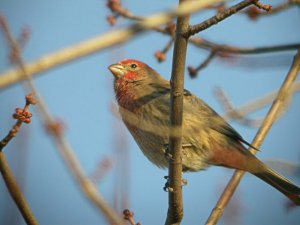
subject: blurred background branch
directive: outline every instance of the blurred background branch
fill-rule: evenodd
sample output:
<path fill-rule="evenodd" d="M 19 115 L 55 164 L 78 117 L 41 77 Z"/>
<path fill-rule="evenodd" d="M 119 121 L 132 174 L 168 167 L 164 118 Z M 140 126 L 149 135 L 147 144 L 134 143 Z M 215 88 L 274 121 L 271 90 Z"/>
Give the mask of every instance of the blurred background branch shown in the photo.
<path fill-rule="evenodd" d="M 268 106 L 268 105 L 274 101 L 278 92 L 277 90 L 266 94 L 245 104 L 242 106 L 237 107 L 232 104 L 230 98 L 226 96 L 226 95 L 223 89 L 219 87 L 217 87 L 214 92 L 216 97 L 216 98 L 223 107 L 225 114 L 224 112 L 223 118 L 227 120 L 235 120 L 243 125 L 257 127 L 261 125 L 262 119 L 251 119 L 247 117 L 247 115 Z M 292 85 L 291 93 L 290 97 L 292 98 L 293 95 L 300 91 L 300 81 L 296 80 Z M 286 107 L 281 111 L 285 113 L 287 106 L 286 104 Z M 291 101 L 287 100 L 286 102 L 287 104 Z"/>

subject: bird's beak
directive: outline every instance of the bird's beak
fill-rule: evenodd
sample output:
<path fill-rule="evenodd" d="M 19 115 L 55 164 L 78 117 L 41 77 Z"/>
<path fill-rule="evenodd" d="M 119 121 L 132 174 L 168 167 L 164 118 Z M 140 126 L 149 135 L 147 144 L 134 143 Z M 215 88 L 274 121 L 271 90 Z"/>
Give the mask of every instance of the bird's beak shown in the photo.
<path fill-rule="evenodd" d="M 123 76 L 125 74 L 125 70 L 123 66 L 120 64 L 113 64 L 108 67 L 108 68 L 115 77 L 115 78 L 119 78 Z"/>

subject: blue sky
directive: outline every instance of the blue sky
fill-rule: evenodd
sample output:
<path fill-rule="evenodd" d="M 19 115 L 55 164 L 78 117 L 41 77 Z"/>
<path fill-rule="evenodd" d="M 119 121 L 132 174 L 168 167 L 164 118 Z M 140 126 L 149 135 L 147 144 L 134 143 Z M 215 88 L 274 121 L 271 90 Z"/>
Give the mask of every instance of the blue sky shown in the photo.
<path fill-rule="evenodd" d="M 106 156 L 115 158 L 118 152 L 128 151 L 129 159 L 127 167 L 129 175 L 124 181 L 117 158 L 114 162 L 114 166 L 97 186 L 107 201 L 113 206 L 115 189 L 125 189 L 131 210 L 135 212 L 135 219 L 144 225 L 163 224 L 166 216 L 167 208 L 167 194 L 163 191 L 165 171 L 157 168 L 148 162 L 121 123 L 111 112 L 111 108 L 115 102 L 112 86 L 113 79 L 106 66 L 125 58 L 134 58 L 145 62 L 162 74 L 168 80 L 170 76 L 172 51 L 168 52 L 166 62 L 158 64 L 153 56 L 155 51 L 163 48 L 169 38 L 154 32 L 148 32 L 126 43 L 84 58 L 44 73 L 34 79 L 35 83 L 53 115 L 63 121 L 66 127 L 65 135 L 73 147 L 75 152 L 87 174 L 91 174 L 95 169 L 100 159 Z M 25 196 L 40 224 L 50 225 L 85 224 L 91 225 L 106 223 L 101 214 L 86 200 L 61 159 L 52 138 L 48 135 L 35 112 L 32 124 L 23 126 L 19 134 L 4 151 L 12 168 L 23 188 Z M 104 1 L 52 1 L 17 0 L 0 1 L 0 13 L 6 17 L 14 35 L 19 35 L 21 26 L 28 25 L 32 32 L 23 54 L 25 61 L 33 61 L 41 56 L 114 29 L 128 25 L 130 21 L 120 19 L 115 27 L 111 28 L 104 19 L 109 13 Z M 204 100 L 222 115 L 224 111 L 213 95 L 213 91 L 216 86 L 222 87 L 236 106 L 242 105 L 264 94 L 279 88 L 288 71 L 295 51 L 272 55 L 268 54 L 257 57 L 244 56 L 229 62 L 216 59 L 208 67 L 201 71 L 197 79 L 192 79 L 186 76 L 185 87 Z M 245 15 L 236 15 L 200 34 L 200 37 L 219 43 L 248 47 L 294 43 L 300 41 L 299 19 L 299 9 L 293 8 L 280 14 L 251 21 Z M 285 199 L 281 194 L 252 175 L 247 174 L 238 188 L 234 206 L 239 209 L 237 224 L 296 224 L 300 215 L 299 209 L 292 210 L 287 213 L 284 207 Z M 233 170 L 214 167 L 202 172 L 184 175 L 188 180 L 188 185 L 183 188 L 185 216 L 182 224 L 204 224 L 221 191 L 231 175 Z M 272 128 L 265 140 L 257 157 L 263 159 L 283 159 L 298 163 L 300 158 L 300 144 L 299 135 L 300 94 L 295 94 L 286 112 Z M 1 108 L 0 113 L 0 137 L 4 136 L 14 123 L 11 116 L 15 108 L 24 105 L 23 87 L 19 84 L 0 91 Z M 24 224 L 0 179 L 0 224 Z M 148 15 L 174 6 L 174 1 L 132 1 L 128 0 L 123 3 L 126 8 L 139 15 Z M 188 48 L 187 65 L 195 65 L 204 60 L 208 53 L 191 45 Z M 7 45 L 2 35 L 0 41 L 0 72 L 11 67 L 7 58 Z M 230 122 L 246 140 L 251 141 L 258 129 L 242 126 L 235 122 Z M 204 12 L 191 17 L 191 23 L 196 23 L 211 16 L 214 12 Z M 267 111 L 267 107 L 250 115 L 251 118 L 263 117 Z M 300 185 L 299 178 L 289 174 L 289 178 Z M 119 144 L 125 135 L 128 146 Z M 219 224 L 227 224 L 224 218 Z M 280 1 L 269 1 L 272 5 Z"/>

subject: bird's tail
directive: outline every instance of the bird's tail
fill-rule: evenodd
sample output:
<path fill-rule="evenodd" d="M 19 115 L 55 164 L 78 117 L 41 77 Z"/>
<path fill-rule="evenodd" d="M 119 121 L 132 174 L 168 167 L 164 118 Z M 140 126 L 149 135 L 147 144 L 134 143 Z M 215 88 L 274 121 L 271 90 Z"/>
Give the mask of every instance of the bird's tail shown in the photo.
<path fill-rule="evenodd" d="M 300 206 L 300 188 L 284 177 L 270 168 L 269 168 L 265 166 L 265 170 L 258 172 L 254 172 L 253 174 L 259 178 L 266 182 L 278 190 L 286 196 L 296 205 Z"/>

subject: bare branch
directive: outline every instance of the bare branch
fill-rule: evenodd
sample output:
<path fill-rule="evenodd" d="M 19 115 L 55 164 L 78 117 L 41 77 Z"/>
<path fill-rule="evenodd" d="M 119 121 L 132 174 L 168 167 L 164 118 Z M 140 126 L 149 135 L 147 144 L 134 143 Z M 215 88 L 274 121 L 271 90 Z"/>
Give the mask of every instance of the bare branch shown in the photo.
<path fill-rule="evenodd" d="M 198 72 L 202 69 L 203 69 L 208 66 L 208 65 L 213 59 L 216 55 L 217 53 L 218 52 L 214 50 L 212 51 L 211 51 L 207 58 L 198 66 L 195 68 L 191 66 L 188 66 L 188 68 L 189 74 L 191 78 L 195 78 L 196 77 Z"/>
<path fill-rule="evenodd" d="M 181 129 L 183 117 L 183 99 L 184 77 L 187 47 L 188 42 L 188 38 L 183 35 L 189 27 L 189 15 L 184 16 L 178 18 L 176 28 L 177 26 L 174 42 L 173 61 L 172 65 L 171 84 L 170 97 L 171 95 L 170 104 L 170 127 L 178 127 L 179 137 L 172 137 L 170 134 L 169 141 L 169 152 L 171 156 L 169 160 L 168 187 L 169 185 L 169 206 L 167 216 L 165 223 L 166 225 L 173 224 L 180 224 L 183 217 L 182 183 L 182 159 L 181 155 L 182 139 L 182 129 Z M 188 0 L 179 0 L 179 5 L 186 1 Z"/>
<path fill-rule="evenodd" d="M 206 49 L 212 52 L 214 51 L 219 52 L 224 52 L 234 54 L 254 54 L 269 53 L 283 51 L 297 50 L 300 46 L 300 43 L 289 44 L 283 45 L 278 45 L 262 47 L 246 48 L 226 45 L 214 43 L 210 41 L 197 37 L 192 37 L 188 39 L 192 44 L 200 48 Z M 119 6 L 114 12 L 119 13 L 117 14 L 131 20 L 141 21 L 147 18 L 135 15 L 130 11 Z M 278 9 L 283 10 L 295 5 L 299 4 L 299 0 L 288 0 L 288 3 L 284 6 L 279 5 L 278 7 L 274 7 L 270 12 L 264 13 L 264 11 L 260 11 L 256 6 L 251 7 L 248 9 L 254 8 L 262 15 L 268 15 L 272 13 Z M 176 34 L 173 32 L 169 32 L 167 28 L 163 29 L 159 27 L 153 27 L 149 29 L 151 29 L 166 35 L 174 36 Z M 212 8 L 214 9 L 219 7 L 224 8 L 224 3 L 222 3 L 216 6 L 208 7 L 205 8 Z M 216 16 L 210 18 L 205 21 L 213 21 Z"/>
<path fill-rule="evenodd" d="M 101 158 L 97 164 L 97 166 L 92 173 L 91 172 L 90 179 L 95 183 L 100 183 L 110 170 L 111 172 L 112 166 L 113 168 L 113 163 L 114 163 L 112 158 L 108 156 L 104 156 L 106 157 Z"/>
<path fill-rule="evenodd" d="M 15 137 L 21 126 L 23 122 L 30 122 L 31 113 L 29 115 L 28 109 L 29 105 L 34 103 L 31 95 L 26 95 L 26 103 L 23 109 L 19 110 L 18 109 L 18 113 L 14 114 L 16 119 L 18 119 L 16 123 L 12 128 L 8 134 L 0 143 L 0 170 L 6 186 L 10 194 L 17 206 L 23 217 L 25 221 L 28 225 L 37 225 L 38 223 L 33 214 L 30 208 L 22 194 L 21 190 L 20 190 L 12 172 L 10 169 L 2 150 L 8 143 L 14 137 Z"/>
<path fill-rule="evenodd" d="M 299 6 L 300 4 L 300 0 L 287 0 L 286 2 L 278 5 L 274 7 L 272 7 L 272 10 L 270 12 L 266 13 L 262 13 L 262 15 L 265 15 L 269 14 L 268 15 L 277 13 L 282 12 L 282 11 L 294 6 Z"/>
<path fill-rule="evenodd" d="M 271 11 L 272 7 L 271 5 L 265 4 L 260 3 L 259 0 L 255 0 L 254 3 L 254 5 L 258 8 L 263 10 L 267 12 Z"/>
<path fill-rule="evenodd" d="M 137 223 L 134 222 L 134 213 L 129 210 L 130 209 L 125 209 L 123 212 L 123 218 L 129 222 L 130 224 L 131 225 L 141 225 L 139 222 Z"/>
<path fill-rule="evenodd" d="M 189 37 L 195 34 L 212 26 L 225 19 L 243 9 L 250 5 L 255 4 L 256 1 L 257 3 L 257 0 L 245 0 L 235 5 L 220 12 L 216 15 L 215 16 L 204 21 L 199 24 L 198 24 L 191 26 L 190 27 L 185 35 L 188 37 Z"/>
<path fill-rule="evenodd" d="M 17 108 L 15 114 L 13 114 L 13 118 L 17 119 L 17 121 L 15 124 L 6 136 L 0 142 L 0 151 L 2 151 L 5 146 L 15 137 L 24 121 L 24 123 L 30 123 L 30 119 L 32 115 L 32 114 L 28 111 L 29 105 L 34 104 L 36 103 L 34 99 L 32 94 L 28 94 L 26 97 L 26 101 L 25 105 L 23 109 Z"/>
<path fill-rule="evenodd" d="M 31 63 L 26 64 L 25 67 L 27 74 L 31 76 L 39 74 L 43 72 L 67 63 L 85 56 L 89 55 L 118 44 L 127 41 L 137 34 L 147 29 L 153 29 L 167 35 L 173 35 L 164 29 L 158 28 L 157 26 L 166 22 L 161 20 L 159 23 L 154 19 L 160 18 L 160 14 L 155 16 L 144 18 L 142 22 L 132 25 L 127 28 L 114 31 L 104 34 L 81 43 L 74 45 L 53 53 L 44 56 Z M 297 49 L 300 45 L 299 43 L 283 45 L 252 48 L 244 48 L 218 44 L 196 37 L 192 37 L 188 40 L 195 46 L 206 49 L 210 51 L 215 49 L 221 52 L 221 51 L 233 54 L 256 54 L 281 51 L 288 51 Z M 17 69 L 11 69 L 0 74 L 0 89 L 5 88 L 23 80 L 24 78 L 21 71 Z M 202 5 L 203 1 L 195 2 L 189 5 L 195 6 Z M 212 0 L 210 1 L 218 2 L 218 0 Z M 176 16 L 176 10 L 173 15 Z M 178 14 L 182 11 L 178 10 Z M 150 21 L 149 23 L 145 23 L 146 21 Z M 183 11 L 188 13 L 190 11 Z"/>
<path fill-rule="evenodd" d="M 195 37 L 192 37 L 189 39 L 192 44 L 198 47 L 206 49 L 210 51 L 213 50 L 220 52 L 223 52 L 233 54 L 260 54 L 276 52 L 287 51 L 296 50 L 300 47 L 300 43 L 296 43 L 283 45 L 277 45 L 262 47 L 252 47 L 248 48 L 242 47 L 238 47 L 214 43 L 207 40 Z"/>
<path fill-rule="evenodd" d="M 155 54 L 156 59 L 157 57 L 158 62 L 162 62 L 165 61 L 166 57 L 166 53 L 169 51 L 172 46 L 174 41 L 173 36 L 167 43 L 163 50 L 161 51 L 156 51 Z"/>
<path fill-rule="evenodd" d="M 295 57 L 292 65 L 278 93 L 276 98 L 273 103 L 262 124 L 255 137 L 251 145 L 255 147 L 255 148 L 259 148 L 264 139 L 277 117 L 285 103 L 286 100 L 291 93 L 291 89 L 292 85 L 296 78 L 299 72 L 300 68 L 300 48 Z M 244 171 L 240 171 L 236 170 L 230 181 L 227 185 L 223 193 L 219 199 L 215 207 L 211 213 L 206 223 L 208 225 L 216 224 L 218 220 L 219 220 L 223 213 L 224 209 L 230 200 L 241 179 L 244 174 Z M 252 149 L 250 151 L 254 154 L 257 152 Z"/>
<path fill-rule="evenodd" d="M 250 19 L 255 20 L 259 18 L 260 17 L 273 15 L 288 9 L 291 7 L 300 5 L 300 0 L 287 0 L 287 1 L 276 6 L 272 6 L 270 11 L 261 11 L 257 8 L 259 7 L 252 6 L 254 7 L 250 7 L 246 10 L 242 12 L 240 12 L 248 15 Z"/>
<path fill-rule="evenodd" d="M 1 173 L 6 185 L 9 192 L 17 206 L 23 217 L 25 221 L 28 225 L 38 225 L 38 223 L 33 214 L 31 210 L 21 192 L 16 181 L 12 172 L 10 169 L 8 164 L 2 151 L 0 151 L 0 169 Z"/>

